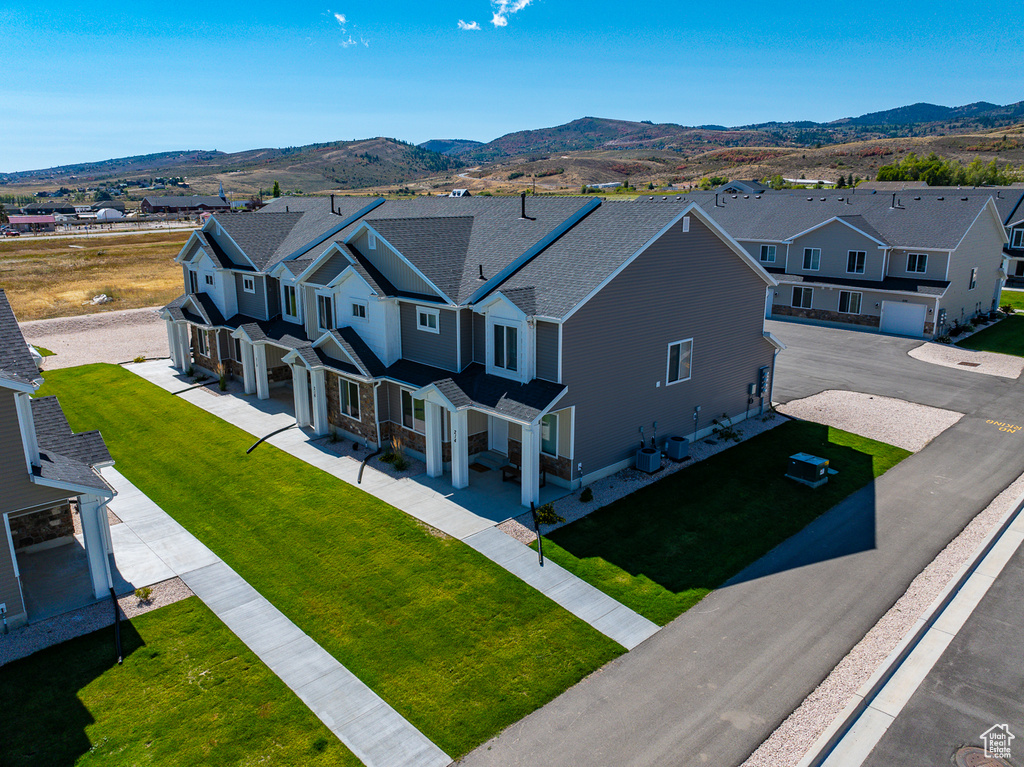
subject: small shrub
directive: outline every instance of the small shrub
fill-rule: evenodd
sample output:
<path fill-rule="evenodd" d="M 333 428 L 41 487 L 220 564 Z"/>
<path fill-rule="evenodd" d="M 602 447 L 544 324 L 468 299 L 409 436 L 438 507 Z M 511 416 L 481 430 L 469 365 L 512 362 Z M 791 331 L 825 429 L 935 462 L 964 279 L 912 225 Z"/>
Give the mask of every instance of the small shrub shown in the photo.
<path fill-rule="evenodd" d="M 537 522 L 540 527 L 553 525 L 565 522 L 565 519 L 556 512 L 552 503 L 548 502 L 535 510 L 535 514 Z"/>
<path fill-rule="evenodd" d="M 329 444 L 335 444 L 340 441 L 335 431 L 331 431 L 328 436 L 328 440 Z"/>
<path fill-rule="evenodd" d="M 719 438 L 723 440 L 730 439 L 737 443 L 741 441 L 740 434 L 731 423 L 731 419 L 724 412 L 720 418 L 713 419 L 713 433 Z"/>
<path fill-rule="evenodd" d="M 145 355 L 140 355 L 133 358 L 133 362 L 136 363 L 140 363 L 145 362 L 147 358 L 146 357 Z"/>
<path fill-rule="evenodd" d="M 964 326 L 958 325 L 953 325 L 948 332 L 949 336 L 954 338 L 964 333 L 965 331 Z"/>
<path fill-rule="evenodd" d="M 141 587 L 135 590 L 134 594 L 139 601 L 143 603 L 149 602 L 152 594 L 152 589 L 149 587 Z"/>
<path fill-rule="evenodd" d="M 971 333 L 975 331 L 977 327 L 969 322 L 963 326 L 963 333 Z"/>
<path fill-rule="evenodd" d="M 936 337 L 935 342 L 943 344 L 951 344 L 952 340 L 951 336 L 947 333 Z"/>
<path fill-rule="evenodd" d="M 354 439 L 352 443 L 353 447 L 353 450 L 357 452 L 360 450 L 362 446 L 356 441 Z"/>
<path fill-rule="evenodd" d="M 194 368 L 191 364 L 186 370 L 185 372 L 185 376 L 191 378 L 195 377 L 194 376 Z"/>
<path fill-rule="evenodd" d="M 583 502 L 591 502 L 594 498 L 592 489 L 589 486 L 584 488 L 580 496 L 580 500 Z"/>
<path fill-rule="evenodd" d="M 222 392 L 226 391 L 229 378 L 229 373 L 226 367 L 223 363 L 218 363 L 215 371 L 218 377 L 218 386 L 220 391 Z"/>
<path fill-rule="evenodd" d="M 1000 308 L 1002 312 L 1007 315 L 1011 315 L 1015 313 L 1015 308 L 1011 305 L 1007 304 Z"/>
<path fill-rule="evenodd" d="M 395 454 L 392 464 L 397 471 L 403 471 L 409 468 L 410 464 L 409 460 L 402 454 Z"/>
<path fill-rule="evenodd" d="M 525 175 L 523 174 L 525 173 L 516 171 L 509 174 L 507 178 L 509 179 L 507 180 L 513 180 L 521 177 Z"/>

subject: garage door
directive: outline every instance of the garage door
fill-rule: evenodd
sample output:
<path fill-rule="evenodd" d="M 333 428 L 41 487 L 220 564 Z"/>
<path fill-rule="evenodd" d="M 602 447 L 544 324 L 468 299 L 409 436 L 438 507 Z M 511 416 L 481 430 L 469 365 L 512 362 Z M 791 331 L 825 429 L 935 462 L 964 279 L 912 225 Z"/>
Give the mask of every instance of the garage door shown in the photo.
<path fill-rule="evenodd" d="M 882 332 L 915 337 L 924 337 L 924 327 L 927 305 L 887 301 L 882 301 L 880 328 Z"/>

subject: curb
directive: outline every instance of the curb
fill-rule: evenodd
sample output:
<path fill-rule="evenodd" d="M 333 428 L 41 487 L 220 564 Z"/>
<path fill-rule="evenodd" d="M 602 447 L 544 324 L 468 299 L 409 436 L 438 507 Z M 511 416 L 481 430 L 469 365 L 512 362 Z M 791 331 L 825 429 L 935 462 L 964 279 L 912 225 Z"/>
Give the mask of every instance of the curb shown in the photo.
<path fill-rule="evenodd" d="M 1024 494 L 1015 501 L 1011 510 L 1004 515 L 997 528 L 990 532 L 983 543 L 969 561 L 965 563 L 957 575 L 944 589 L 881 665 L 855 694 L 853 699 L 826 729 L 798 763 L 796 767 L 820 767 L 907 659 L 993 549 L 1024 509 Z"/>

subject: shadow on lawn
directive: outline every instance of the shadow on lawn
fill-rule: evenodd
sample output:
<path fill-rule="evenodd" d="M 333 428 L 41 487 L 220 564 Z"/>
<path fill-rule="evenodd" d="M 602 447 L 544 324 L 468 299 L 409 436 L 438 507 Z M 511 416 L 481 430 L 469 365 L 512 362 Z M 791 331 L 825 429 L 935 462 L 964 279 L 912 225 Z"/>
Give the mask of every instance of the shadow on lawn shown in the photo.
<path fill-rule="evenodd" d="M 602 560 L 634 576 L 644 576 L 675 595 L 709 589 L 875 548 L 875 505 L 873 455 L 831 441 L 828 427 L 806 422 L 790 422 L 647 487 L 547 536 L 582 562 Z M 838 471 L 825 486 L 814 490 L 785 477 L 789 455 L 802 451 L 830 459 L 832 468 Z"/>
<path fill-rule="evenodd" d="M 111 626 L 41 651 L 0 668 L 0 699 L 8 702 L 0 721 L 1 764 L 6 765 L 73 765 L 93 748 L 85 729 L 95 721 L 79 698 L 78 692 L 105 673 L 118 673 L 114 644 L 114 630 Z M 122 650 L 125 659 L 145 645 L 144 641 L 129 621 L 121 621 Z"/>

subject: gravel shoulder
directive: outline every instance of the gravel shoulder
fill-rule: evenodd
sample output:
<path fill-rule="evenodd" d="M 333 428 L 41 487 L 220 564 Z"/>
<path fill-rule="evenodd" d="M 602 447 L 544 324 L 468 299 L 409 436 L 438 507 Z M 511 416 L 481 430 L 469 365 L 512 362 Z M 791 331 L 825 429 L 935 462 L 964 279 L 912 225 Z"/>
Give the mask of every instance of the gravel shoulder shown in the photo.
<path fill-rule="evenodd" d="M 1024 370 L 1024 358 L 990 352 L 976 351 L 950 345 L 928 342 L 908 352 L 909 356 L 928 363 L 989 375 L 1013 379 L 1017 379 Z"/>
<path fill-rule="evenodd" d="M 113 363 L 125 362 L 142 355 L 150 359 L 168 356 L 169 352 L 165 323 L 158 315 L 158 306 L 71 317 L 39 320 L 20 323 L 21 330 L 29 343 L 54 351 L 54 355 L 43 359 L 43 371 L 100 362 Z"/>

